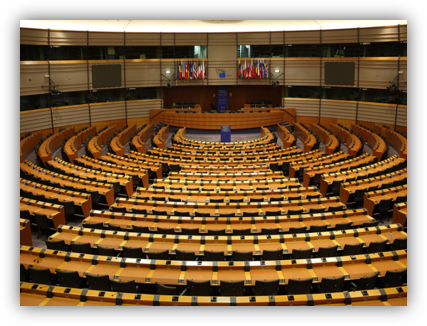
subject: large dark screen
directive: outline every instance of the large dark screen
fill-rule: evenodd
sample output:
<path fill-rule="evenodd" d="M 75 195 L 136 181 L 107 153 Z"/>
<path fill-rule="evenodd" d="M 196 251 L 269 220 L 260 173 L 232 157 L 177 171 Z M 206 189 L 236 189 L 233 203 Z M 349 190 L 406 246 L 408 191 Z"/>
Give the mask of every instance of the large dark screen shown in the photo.
<path fill-rule="evenodd" d="M 325 84 L 336 85 L 349 85 L 354 86 L 354 80 L 355 62 L 325 62 Z"/>
<path fill-rule="evenodd" d="M 98 65 L 92 65 L 92 78 L 93 88 L 114 87 L 121 87 L 121 64 L 107 64 L 103 65 L 102 64 Z"/>

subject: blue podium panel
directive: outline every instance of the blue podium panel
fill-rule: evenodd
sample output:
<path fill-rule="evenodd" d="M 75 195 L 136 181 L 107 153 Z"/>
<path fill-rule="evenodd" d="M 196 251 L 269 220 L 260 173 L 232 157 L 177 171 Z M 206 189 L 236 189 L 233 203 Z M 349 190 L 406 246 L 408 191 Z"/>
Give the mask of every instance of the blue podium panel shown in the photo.
<path fill-rule="evenodd" d="M 231 142 L 231 126 L 229 125 L 221 125 L 221 142 Z"/>
<path fill-rule="evenodd" d="M 217 94 L 218 102 L 217 111 L 221 113 L 221 109 L 227 109 L 227 86 L 217 86 Z"/>

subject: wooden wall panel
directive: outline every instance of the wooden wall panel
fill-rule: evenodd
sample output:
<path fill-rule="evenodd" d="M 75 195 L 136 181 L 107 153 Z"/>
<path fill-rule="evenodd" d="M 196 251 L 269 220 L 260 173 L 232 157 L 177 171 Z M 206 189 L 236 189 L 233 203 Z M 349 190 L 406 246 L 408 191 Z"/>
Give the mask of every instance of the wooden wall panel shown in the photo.
<path fill-rule="evenodd" d="M 246 85 L 241 85 L 237 86 L 227 86 L 227 96 L 228 109 L 235 111 L 241 109 L 246 103 L 250 103 L 252 101 L 257 102 L 263 100 L 271 100 L 273 104 L 280 104 L 282 96 L 281 87 L 247 85 Z M 193 102 L 200 104 L 203 111 L 211 111 L 211 103 L 215 106 L 217 106 L 217 86 L 194 86 L 192 87 L 181 87 L 163 88 L 164 108 L 170 108 L 174 103 Z"/>
<path fill-rule="evenodd" d="M 285 97 L 284 102 L 285 107 L 294 108 L 296 109 L 297 122 L 299 122 L 298 117 L 300 116 L 304 116 L 319 117 L 319 99 L 306 99 L 290 98 L 286 98 Z"/>
<path fill-rule="evenodd" d="M 25 111 L 20 113 L 20 133 L 25 133 L 34 131 L 39 130 L 48 129 L 52 130 L 51 116 L 50 109 L 42 109 L 38 110 L 30 111 Z"/>
<path fill-rule="evenodd" d="M 20 44 L 31 45 L 48 45 L 48 30 L 36 29 L 20 28 Z"/>
<path fill-rule="evenodd" d="M 57 46 L 87 46 L 88 40 L 88 32 L 80 31 L 66 31 L 54 30 L 50 30 L 50 45 Z"/>
<path fill-rule="evenodd" d="M 237 33 L 237 45 L 269 45 L 270 43 L 270 32 L 241 32 Z M 283 41 L 283 37 L 282 35 L 282 39 Z"/>
<path fill-rule="evenodd" d="M 396 123 L 397 125 L 407 127 L 407 106 L 405 105 L 398 105 L 397 115 L 397 119 Z"/>
<path fill-rule="evenodd" d="M 66 92 L 83 91 L 87 90 L 88 85 L 87 82 L 87 62 L 83 60 L 78 61 L 50 61 L 50 68 L 51 78 L 58 87 L 61 92 Z"/>
<path fill-rule="evenodd" d="M 321 100 L 321 109 L 320 114 L 321 118 L 331 118 L 351 120 L 356 120 L 356 115 L 357 101 L 350 101 L 328 100 Z"/>
<path fill-rule="evenodd" d="M 204 46 L 207 45 L 207 37 L 208 39 L 207 33 L 176 33 L 175 36 L 175 45 L 178 46 L 191 46 L 200 45 Z"/>
<path fill-rule="evenodd" d="M 398 42 L 398 26 L 390 26 L 388 27 L 379 27 L 359 28 L 359 43 L 384 42 Z"/>
<path fill-rule="evenodd" d="M 126 46 L 160 46 L 160 33 L 127 33 L 126 32 L 125 37 Z"/>
<path fill-rule="evenodd" d="M 89 32 L 89 46 L 123 46 L 124 44 L 124 33 L 112 32 Z"/>
<path fill-rule="evenodd" d="M 358 38 L 358 29 L 353 29 L 331 30 L 322 30 L 321 33 L 321 43 L 324 44 L 346 43 L 359 43 Z"/>
<path fill-rule="evenodd" d="M 109 103 L 96 103 L 90 105 L 91 117 L 91 121 L 95 122 L 111 120 L 117 120 L 126 118 L 125 109 L 125 102 L 111 102 Z"/>
<path fill-rule="evenodd" d="M 163 46 L 173 46 L 175 41 L 175 33 L 161 33 L 160 38 L 160 44 Z"/>
<path fill-rule="evenodd" d="M 126 87 L 156 87 L 160 86 L 160 59 L 128 59 L 125 64 L 126 74 Z"/>
<path fill-rule="evenodd" d="M 284 44 L 284 32 L 282 31 L 278 32 L 271 32 L 271 44 L 273 45 L 277 45 Z"/>
<path fill-rule="evenodd" d="M 150 116 L 150 110 L 157 109 L 161 109 L 162 107 L 162 100 L 158 99 L 155 100 L 153 99 L 151 100 L 128 101 L 127 100 L 126 106 L 127 104 L 127 114 L 128 120 L 130 119 L 141 118 L 149 118 Z"/>
<path fill-rule="evenodd" d="M 399 69 L 397 70 L 404 72 L 401 74 L 399 74 L 399 82 L 398 86 L 399 90 L 407 90 L 407 57 L 401 57 L 399 61 Z"/>
<path fill-rule="evenodd" d="M 299 86 L 310 85 L 314 85 L 318 86 L 320 83 L 320 58 L 285 58 L 285 84 L 288 85 Z"/>
<path fill-rule="evenodd" d="M 208 59 L 208 73 L 209 85 L 235 85 L 237 77 L 237 48 L 235 44 L 231 45 L 215 45 L 211 45 L 211 42 L 216 43 L 211 37 L 213 35 L 209 34 Z M 235 34 L 225 34 L 226 38 L 223 42 L 226 44 L 229 39 L 230 35 L 235 37 Z M 225 72 L 226 76 L 225 78 L 219 78 L 219 72 Z M 213 34 L 215 38 L 217 34 Z"/>
<path fill-rule="evenodd" d="M 359 88 L 370 88 L 385 89 L 389 86 L 391 81 L 396 77 L 398 70 L 398 57 L 394 58 L 387 57 L 385 58 L 360 58 L 359 75 Z"/>
<path fill-rule="evenodd" d="M 399 26 L 400 32 L 400 41 L 407 41 L 407 25 L 401 25 Z"/>
<path fill-rule="evenodd" d="M 396 112 L 396 105 L 390 104 L 373 103 L 363 102 L 359 102 L 358 107 L 358 115 L 357 119 L 360 120 L 373 122 L 390 124 L 394 125 Z"/>
<path fill-rule="evenodd" d="M 235 33 L 209 33 L 208 36 L 208 43 L 209 47 L 208 52 L 209 58 L 211 58 L 211 54 L 210 49 L 211 46 L 234 46 L 235 48 L 235 53 L 234 60 L 237 56 L 237 34 Z"/>
<path fill-rule="evenodd" d="M 84 105 L 70 106 L 64 107 L 60 107 L 52 108 L 53 124 L 54 128 L 58 128 L 66 126 L 81 124 L 89 124 L 90 120 L 89 119 L 89 104 Z"/>
<path fill-rule="evenodd" d="M 285 31 L 285 44 L 320 44 L 320 30 L 318 31 Z"/>
<path fill-rule="evenodd" d="M 45 94 L 49 93 L 49 78 L 44 76 L 49 75 L 48 64 L 46 61 L 20 61 L 20 96 L 23 96 L 37 94 Z"/>

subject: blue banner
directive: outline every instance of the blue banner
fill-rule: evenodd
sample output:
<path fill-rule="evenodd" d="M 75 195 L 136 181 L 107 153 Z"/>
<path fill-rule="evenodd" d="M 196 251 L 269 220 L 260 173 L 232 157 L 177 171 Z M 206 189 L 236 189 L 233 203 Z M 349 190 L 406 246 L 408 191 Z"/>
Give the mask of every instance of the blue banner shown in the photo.
<path fill-rule="evenodd" d="M 217 93 L 218 103 L 217 108 L 219 113 L 221 110 L 221 108 L 223 108 L 227 109 L 227 86 L 217 86 Z"/>
<path fill-rule="evenodd" d="M 229 125 L 221 125 L 221 142 L 231 142 L 231 126 Z"/>

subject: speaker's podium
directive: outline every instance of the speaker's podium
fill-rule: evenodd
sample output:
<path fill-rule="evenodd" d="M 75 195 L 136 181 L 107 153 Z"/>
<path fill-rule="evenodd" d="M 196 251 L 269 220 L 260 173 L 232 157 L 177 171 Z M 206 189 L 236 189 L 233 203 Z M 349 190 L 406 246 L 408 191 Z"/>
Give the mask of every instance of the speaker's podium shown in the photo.
<path fill-rule="evenodd" d="M 221 125 L 221 142 L 231 142 L 231 126 L 229 125 Z"/>

